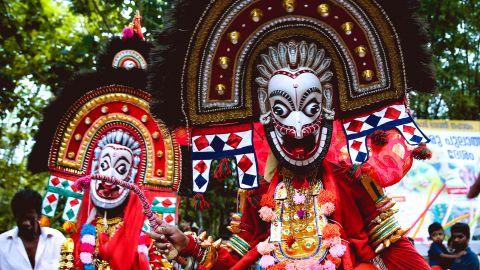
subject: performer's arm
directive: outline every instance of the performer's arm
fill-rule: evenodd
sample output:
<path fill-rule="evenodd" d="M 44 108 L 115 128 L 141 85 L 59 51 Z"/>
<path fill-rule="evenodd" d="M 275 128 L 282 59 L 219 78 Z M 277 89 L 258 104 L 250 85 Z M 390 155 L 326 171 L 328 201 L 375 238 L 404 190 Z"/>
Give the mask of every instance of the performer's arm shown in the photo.
<path fill-rule="evenodd" d="M 171 226 L 161 226 L 156 233 L 150 233 L 153 239 L 160 240 L 162 234 L 166 236 L 170 243 L 155 243 L 160 252 L 165 254 L 173 247 L 177 249 L 182 256 L 193 256 L 201 265 L 205 265 L 207 269 L 231 269 L 241 258 L 243 263 L 245 261 L 254 261 L 259 255 L 257 252 L 248 252 L 255 248 L 258 242 L 265 240 L 268 236 L 268 229 L 267 224 L 260 219 L 258 215 L 258 203 L 262 189 L 251 192 L 247 198 L 243 212 L 235 234 L 228 240 L 221 243 L 216 241 L 210 240 L 202 235 L 198 237 L 185 234 L 175 227 Z M 247 258 L 243 257 L 247 254 Z"/>

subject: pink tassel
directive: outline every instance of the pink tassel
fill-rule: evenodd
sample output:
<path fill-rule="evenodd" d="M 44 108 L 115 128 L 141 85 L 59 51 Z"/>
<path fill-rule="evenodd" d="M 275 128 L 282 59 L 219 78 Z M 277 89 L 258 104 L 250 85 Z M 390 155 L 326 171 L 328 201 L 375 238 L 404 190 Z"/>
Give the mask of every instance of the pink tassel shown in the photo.
<path fill-rule="evenodd" d="M 122 32 L 122 39 L 125 40 L 130 38 L 133 37 L 134 33 L 134 30 L 130 27 L 125 27 Z"/>
<path fill-rule="evenodd" d="M 92 179 L 90 175 L 89 175 L 82 177 L 76 180 L 74 183 L 73 187 L 78 190 L 81 191 L 88 191 L 90 187 L 90 183 Z"/>

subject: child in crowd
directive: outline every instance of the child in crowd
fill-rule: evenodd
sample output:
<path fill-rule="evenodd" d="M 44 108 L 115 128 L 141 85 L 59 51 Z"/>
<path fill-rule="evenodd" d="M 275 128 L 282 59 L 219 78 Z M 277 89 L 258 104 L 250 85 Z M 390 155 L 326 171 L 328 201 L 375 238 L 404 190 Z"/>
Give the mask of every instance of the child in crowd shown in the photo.
<path fill-rule="evenodd" d="M 479 260 L 477 256 L 469 247 L 470 233 L 470 229 L 468 224 L 464 223 L 456 223 L 450 228 L 451 234 L 451 245 L 457 254 L 461 254 L 461 256 L 454 260 L 451 266 L 451 270 L 478 270 L 480 266 Z"/>
<path fill-rule="evenodd" d="M 450 269 L 451 266 L 454 260 L 459 258 L 466 253 L 464 251 L 454 254 L 449 253 L 447 248 L 445 247 L 443 243 L 445 236 L 444 230 L 441 224 L 437 222 L 435 222 L 428 227 L 429 237 L 432 242 L 428 252 L 429 263 L 433 270 Z"/>

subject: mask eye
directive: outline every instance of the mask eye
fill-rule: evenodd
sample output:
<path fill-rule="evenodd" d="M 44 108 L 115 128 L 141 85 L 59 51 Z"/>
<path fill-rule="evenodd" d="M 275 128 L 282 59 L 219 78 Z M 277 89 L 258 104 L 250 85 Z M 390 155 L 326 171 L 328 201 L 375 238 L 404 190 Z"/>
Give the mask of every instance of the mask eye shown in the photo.
<path fill-rule="evenodd" d="M 284 118 L 288 115 L 290 111 L 284 104 L 280 103 L 276 103 L 273 107 L 272 109 L 274 114 L 282 118 Z"/>
<path fill-rule="evenodd" d="M 119 174 L 123 175 L 127 172 L 127 168 L 125 164 L 122 164 L 118 166 L 117 165 L 116 169 Z"/>
<path fill-rule="evenodd" d="M 110 167 L 107 161 L 105 159 L 100 165 L 101 169 L 104 171 L 108 170 Z"/>
<path fill-rule="evenodd" d="M 316 99 L 313 99 L 304 107 L 303 111 L 307 116 L 311 117 L 318 113 L 320 110 L 320 105 Z"/>

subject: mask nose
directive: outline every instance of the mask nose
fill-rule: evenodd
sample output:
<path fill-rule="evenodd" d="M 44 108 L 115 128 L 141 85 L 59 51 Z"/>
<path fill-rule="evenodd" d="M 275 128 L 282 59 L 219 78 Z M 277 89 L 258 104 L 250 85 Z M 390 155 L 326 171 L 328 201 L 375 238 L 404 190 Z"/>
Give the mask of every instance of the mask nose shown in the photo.
<path fill-rule="evenodd" d="M 302 127 L 303 126 L 301 121 L 300 112 L 293 112 L 295 113 L 294 118 L 295 138 L 297 139 L 301 139 L 303 138 Z"/>
<path fill-rule="evenodd" d="M 108 170 L 104 172 L 104 176 L 105 175 L 109 177 L 114 177 L 114 170 L 111 168 L 108 169 Z"/>

